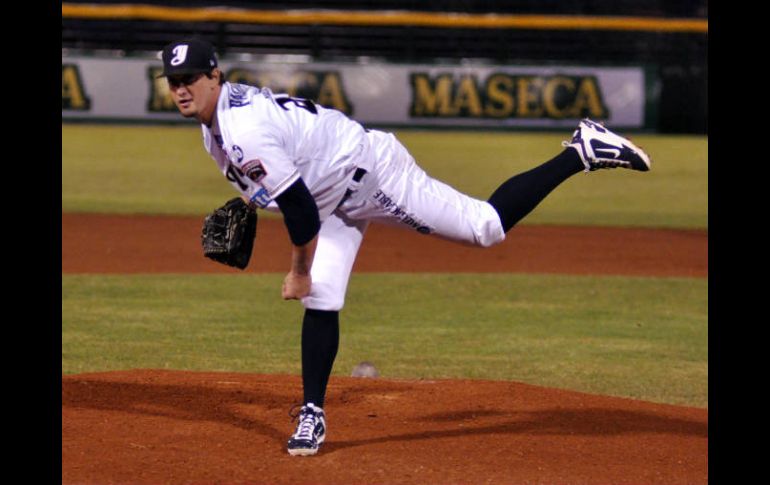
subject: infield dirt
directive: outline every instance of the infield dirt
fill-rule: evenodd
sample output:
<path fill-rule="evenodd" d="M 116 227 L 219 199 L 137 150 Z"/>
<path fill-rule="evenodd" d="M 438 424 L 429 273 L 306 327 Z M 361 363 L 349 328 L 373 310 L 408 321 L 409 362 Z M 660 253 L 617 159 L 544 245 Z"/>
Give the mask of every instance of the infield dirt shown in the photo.
<path fill-rule="evenodd" d="M 500 272 L 654 276 L 708 277 L 708 232 L 703 230 L 689 230 L 563 226 L 518 226 L 511 230 L 502 244 L 486 249 L 465 246 L 398 228 L 372 224 L 368 230 L 354 267 L 354 272 Z M 185 273 L 242 272 L 203 258 L 200 243 L 201 217 L 76 214 L 62 214 L 62 273 Z M 290 255 L 290 242 L 281 220 L 261 218 L 259 222 L 252 260 L 246 272 L 286 272 Z"/>
<path fill-rule="evenodd" d="M 567 484 L 708 484 L 708 410 L 595 395 L 510 382 L 471 380 L 406 380 L 331 377 L 327 407 L 329 439 L 316 457 L 298 458 L 287 456 L 284 446 L 293 426 L 287 413 L 301 389 L 300 376 L 291 376 L 146 370 L 62 376 L 62 484 L 70 484 Z M 504 244 L 488 249 L 469 248 L 393 228 L 371 226 L 353 271 L 506 272 L 704 277 L 708 275 L 708 232 L 698 231 L 539 226 L 515 227 Z M 228 272 L 235 271 L 202 258 L 199 245 L 200 217 L 86 215 L 62 214 L 62 273 Z M 254 258 L 248 272 L 284 272 L 289 253 L 288 239 L 280 220 L 260 220 Z"/>

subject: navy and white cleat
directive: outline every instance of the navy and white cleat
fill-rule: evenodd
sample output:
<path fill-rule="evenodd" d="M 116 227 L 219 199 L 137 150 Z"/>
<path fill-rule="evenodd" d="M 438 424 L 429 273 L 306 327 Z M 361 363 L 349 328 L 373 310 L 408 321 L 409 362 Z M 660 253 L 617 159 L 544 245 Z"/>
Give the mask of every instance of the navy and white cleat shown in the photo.
<path fill-rule="evenodd" d="M 325 414 L 322 408 L 316 406 L 312 403 L 307 403 L 294 418 L 300 418 L 295 431 L 288 441 L 287 449 L 289 454 L 293 456 L 307 456 L 314 455 L 318 452 L 320 445 L 325 441 L 326 431 Z"/>
<path fill-rule="evenodd" d="M 613 168 L 617 167 L 640 171 L 649 171 L 651 167 L 651 160 L 645 152 L 627 139 L 618 135 L 601 125 L 586 118 L 581 121 L 571 140 L 562 142 L 563 147 L 572 147 L 577 151 L 585 167 L 586 172 L 592 171 L 604 168 Z"/>

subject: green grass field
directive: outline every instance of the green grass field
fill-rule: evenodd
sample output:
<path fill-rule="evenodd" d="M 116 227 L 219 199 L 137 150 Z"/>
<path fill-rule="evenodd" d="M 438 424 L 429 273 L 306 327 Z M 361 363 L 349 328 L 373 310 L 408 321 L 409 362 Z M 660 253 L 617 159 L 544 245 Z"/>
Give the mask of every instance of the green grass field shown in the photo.
<path fill-rule="evenodd" d="M 67 212 L 204 214 L 233 196 L 234 191 L 221 175 L 203 148 L 200 128 L 187 126 L 115 126 L 62 124 L 62 209 Z M 566 181 L 526 218 L 524 223 L 707 228 L 708 142 L 706 137 L 638 135 L 633 138 L 652 155 L 654 167 L 649 173 L 616 170 L 577 175 Z M 503 180 L 551 158 L 561 150 L 561 142 L 572 133 L 444 132 L 410 130 L 396 133 L 429 174 L 473 196 L 486 199 Z"/>
<path fill-rule="evenodd" d="M 462 377 L 512 380 L 596 393 L 702 407 L 708 407 L 708 320 L 707 281 L 702 279 L 476 274 L 353 274 L 342 321 L 341 347 L 334 374 L 345 375 L 361 360 L 374 360 L 384 377 Z M 299 374 L 300 304 L 280 300 L 280 274 L 265 275 L 146 275 L 130 276 L 62 275 L 62 370 L 64 374 L 136 368 L 156 368 Z M 165 214 L 204 214 L 235 194 L 203 150 L 199 129 L 186 126 L 110 126 L 62 124 L 62 206 L 64 211 Z M 707 228 L 708 144 L 706 137 L 638 135 L 633 138 L 654 157 L 653 171 L 645 174 L 618 170 L 579 175 L 566 181 L 524 223 Z M 570 134 L 530 133 L 401 131 L 397 134 L 428 172 L 470 194 L 484 198 L 506 177 L 558 154 L 560 142 Z"/>
<path fill-rule="evenodd" d="M 357 362 L 372 360 L 384 376 L 403 378 L 468 378 L 501 379 L 672 403 L 707 407 L 707 308 L 705 280 L 533 275 L 467 274 L 455 275 L 355 274 L 341 325 L 341 344 L 334 375 L 348 375 Z M 137 368 L 161 368 L 299 374 L 299 346 L 301 307 L 295 302 L 282 302 L 277 294 L 282 275 L 237 275 L 191 276 L 187 275 L 107 276 L 63 275 L 63 330 L 62 371 L 68 373 Z"/>

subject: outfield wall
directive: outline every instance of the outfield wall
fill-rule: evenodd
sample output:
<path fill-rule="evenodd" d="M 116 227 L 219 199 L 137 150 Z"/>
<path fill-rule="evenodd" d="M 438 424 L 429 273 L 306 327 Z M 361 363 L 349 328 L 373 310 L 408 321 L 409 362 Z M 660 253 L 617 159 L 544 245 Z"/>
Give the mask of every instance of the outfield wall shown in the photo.
<path fill-rule="evenodd" d="M 275 91 L 310 99 L 348 114 L 363 123 L 376 126 L 556 128 L 573 127 L 577 118 L 588 117 L 606 121 L 614 127 L 632 129 L 653 129 L 658 100 L 659 83 L 652 69 L 636 66 L 621 67 L 552 65 L 438 64 L 419 64 L 312 62 L 292 62 L 292 57 L 251 58 L 241 55 L 239 59 L 222 59 L 220 66 L 229 81 L 269 87 Z M 170 97 L 165 79 L 157 77 L 163 68 L 159 59 L 153 57 L 133 58 L 62 55 L 62 120 L 122 121 L 182 121 Z"/>

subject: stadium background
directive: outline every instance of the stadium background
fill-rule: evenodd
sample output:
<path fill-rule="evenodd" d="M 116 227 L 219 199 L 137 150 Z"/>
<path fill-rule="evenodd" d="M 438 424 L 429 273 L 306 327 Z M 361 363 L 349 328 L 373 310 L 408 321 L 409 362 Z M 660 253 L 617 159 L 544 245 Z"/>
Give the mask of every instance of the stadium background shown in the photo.
<path fill-rule="evenodd" d="M 340 483 L 708 483 L 708 463 L 707 144 L 707 135 L 707 2 L 553 1 L 531 2 L 385 2 L 185 2 L 186 11 L 226 6 L 285 14 L 286 9 L 326 8 L 344 12 L 410 11 L 547 17 L 538 27 L 494 28 L 357 25 L 344 22 L 194 22 L 152 18 L 122 2 L 66 2 L 62 4 L 62 55 L 98 55 L 130 60 L 154 55 L 163 43 L 192 33 L 214 42 L 224 59 L 282 53 L 323 62 L 376 59 L 392 63 L 535 65 L 643 66 L 658 79 L 654 133 L 633 133 L 655 151 L 657 166 L 648 174 L 613 173 L 574 178 L 522 227 L 509 252 L 527 255 L 527 231 L 545 223 L 557 275 L 526 269 L 494 275 L 475 273 L 391 273 L 393 267 L 358 274 L 351 292 L 341 350 L 332 380 L 333 439 L 312 464 L 288 461 L 283 446 L 290 424 L 285 412 L 298 386 L 296 309 L 274 298 L 282 270 L 253 274 L 207 274 L 213 267 L 182 274 L 180 261 L 203 265 L 196 245 L 201 214 L 232 195 L 201 150 L 198 127 L 134 126 L 62 123 L 63 152 L 62 275 L 62 483 Z M 503 168 L 524 167 L 552 152 L 565 134 L 404 131 L 399 134 L 434 174 L 474 194 L 485 194 Z M 609 226 L 597 246 L 580 250 L 552 236 L 562 223 Z M 567 263 L 586 255 L 622 264 L 634 259 L 641 273 L 568 274 Z M 665 273 L 649 274 L 653 260 L 621 251 L 608 257 L 606 241 L 640 242 L 663 260 Z M 365 358 L 376 361 L 386 378 L 357 383 L 346 375 L 353 364 Z M 91 6 L 129 8 L 111 18 L 66 13 Z M 280 246 L 280 227 L 264 219 L 259 243 Z M 167 266 L 142 259 L 133 242 L 142 238 Z M 106 256 L 97 265 L 77 268 L 74 256 Z M 675 252 L 667 237 L 691 242 L 690 250 Z M 372 233 L 365 250 L 386 252 Z M 142 2 L 143 6 L 177 8 L 177 2 Z M 413 265 L 425 264 L 437 246 L 430 246 Z M 455 398 L 441 403 L 432 385 Z M 106 239 L 110 229 L 118 229 L 119 243 Z M 486 392 L 470 394 L 486 378 Z M 402 236 L 407 248 L 423 243 Z"/>
<path fill-rule="evenodd" d="M 224 58 L 238 53 L 263 54 L 296 54 L 317 61 L 354 60 L 363 56 L 396 63 L 465 62 L 473 61 L 512 65 L 533 64 L 615 66 L 640 65 L 652 69 L 659 81 L 657 118 L 652 127 L 662 133 L 706 133 L 708 125 L 707 1 L 675 0 L 640 2 L 626 0 L 556 1 L 399 1 L 330 1 L 308 2 L 289 0 L 285 2 L 185 2 L 185 8 L 223 7 L 283 11 L 291 9 L 333 9 L 340 12 L 367 12 L 374 15 L 382 11 L 397 10 L 436 13 L 495 14 L 504 16 L 535 14 L 547 17 L 543 26 L 517 28 L 429 27 L 410 25 L 340 25 L 309 22 L 276 25 L 268 23 L 215 21 L 196 22 L 155 19 L 125 13 L 119 18 L 103 18 L 76 12 L 79 4 L 110 6 L 124 2 L 66 2 L 76 13 L 62 12 L 62 48 L 74 52 L 110 52 L 119 57 L 157 52 L 159 46 L 179 37 L 195 34 L 210 40 Z M 591 28 L 589 20 L 596 19 L 621 19 L 620 26 Z M 176 2 L 149 1 L 142 5 L 177 6 Z M 567 26 L 556 21 L 573 19 Z M 684 27 L 670 21 L 690 22 Z"/>

